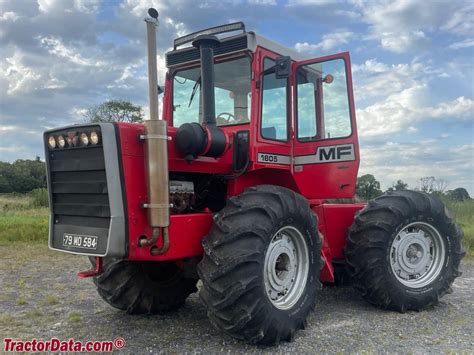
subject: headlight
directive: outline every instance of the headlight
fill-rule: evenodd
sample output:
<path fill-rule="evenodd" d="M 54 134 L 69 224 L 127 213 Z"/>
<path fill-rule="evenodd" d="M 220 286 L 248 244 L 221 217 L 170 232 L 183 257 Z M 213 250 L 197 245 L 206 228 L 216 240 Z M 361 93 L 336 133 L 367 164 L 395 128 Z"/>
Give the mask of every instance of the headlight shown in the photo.
<path fill-rule="evenodd" d="M 81 133 L 80 136 L 80 140 L 83 145 L 88 145 L 89 143 L 89 139 L 86 133 Z"/>
<path fill-rule="evenodd" d="M 66 144 L 65 138 L 62 136 L 58 136 L 57 139 L 57 143 L 59 148 L 64 148 Z"/>
<path fill-rule="evenodd" d="M 54 137 L 52 136 L 51 135 L 48 139 L 48 144 L 50 149 L 54 149 L 56 146 L 56 141 Z"/>
<path fill-rule="evenodd" d="M 93 131 L 90 134 L 90 138 L 91 144 L 95 145 L 99 143 L 99 134 L 98 136 L 97 132 Z"/>

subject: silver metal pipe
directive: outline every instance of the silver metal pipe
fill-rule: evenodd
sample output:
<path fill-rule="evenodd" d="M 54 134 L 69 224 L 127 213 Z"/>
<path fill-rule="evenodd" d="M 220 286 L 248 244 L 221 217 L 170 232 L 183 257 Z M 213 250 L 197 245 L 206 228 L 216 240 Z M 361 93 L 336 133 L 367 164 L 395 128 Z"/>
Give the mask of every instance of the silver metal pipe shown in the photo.
<path fill-rule="evenodd" d="M 157 70 L 157 62 L 156 55 L 157 57 L 156 40 L 156 28 L 158 24 L 158 18 L 147 17 L 145 19 L 147 31 L 147 40 L 148 62 L 148 69 L 149 91 L 149 98 L 150 120 L 159 120 L 158 103 L 158 93 Z"/>
<path fill-rule="evenodd" d="M 168 145 L 167 121 L 159 120 L 158 113 L 158 96 L 157 73 L 156 27 L 158 23 L 158 14 L 156 10 L 150 9 L 149 11 L 150 17 L 145 19 L 147 30 L 148 65 L 149 87 L 149 99 L 150 119 L 144 122 L 145 128 L 145 146 L 148 196 L 148 203 L 143 206 L 148 209 L 148 221 L 150 225 L 154 230 L 152 238 L 147 241 L 142 241 L 140 245 L 150 245 L 156 242 L 157 231 L 155 229 L 159 227 L 168 227 L 170 221 L 169 216 L 170 212 L 169 195 Z"/>

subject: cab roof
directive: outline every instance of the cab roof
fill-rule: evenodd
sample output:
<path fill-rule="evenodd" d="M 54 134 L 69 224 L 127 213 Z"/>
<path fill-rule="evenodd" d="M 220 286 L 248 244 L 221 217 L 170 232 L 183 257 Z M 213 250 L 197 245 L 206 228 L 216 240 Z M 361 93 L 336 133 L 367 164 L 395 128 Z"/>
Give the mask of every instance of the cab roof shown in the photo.
<path fill-rule="evenodd" d="M 174 49 L 166 54 L 166 61 L 167 67 L 173 67 L 181 64 L 199 60 L 199 50 L 189 45 L 192 40 L 202 34 L 221 34 L 227 32 L 234 32 L 237 30 L 243 30 L 242 34 L 219 38 L 222 44 L 215 48 L 214 53 L 215 57 L 226 55 L 230 53 L 238 52 L 247 50 L 254 53 L 259 46 L 280 55 L 285 56 L 290 56 L 292 60 L 300 61 L 306 59 L 301 53 L 289 48 L 283 46 L 262 36 L 258 35 L 254 32 L 246 32 L 243 22 L 239 22 L 234 24 L 219 26 L 193 33 L 182 37 L 175 40 Z M 178 50 L 177 47 L 187 43 L 189 46 Z M 231 31 L 221 30 L 226 27 L 230 27 Z M 237 29 L 232 28 L 232 25 L 241 27 Z"/>

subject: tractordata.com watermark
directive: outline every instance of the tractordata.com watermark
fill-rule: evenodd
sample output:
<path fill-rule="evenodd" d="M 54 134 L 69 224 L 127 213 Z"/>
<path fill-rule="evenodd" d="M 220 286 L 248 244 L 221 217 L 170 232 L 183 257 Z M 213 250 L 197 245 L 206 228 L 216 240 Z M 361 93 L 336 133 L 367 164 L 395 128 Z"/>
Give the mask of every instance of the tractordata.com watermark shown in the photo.
<path fill-rule="evenodd" d="M 38 340 L 34 339 L 26 341 L 9 338 L 3 339 L 4 347 L 3 351 L 8 352 L 54 352 L 58 351 L 63 352 L 110 352 L 114 350 L 120 350 L 124 348 L 126 344 L 125 340 L 121 337 L 117 337 L 112 341 L 90 341 L 84 342 L 71 339 L 66 341 L 62 341 L 56 338 L 52 338 L 49 340 Z"/>

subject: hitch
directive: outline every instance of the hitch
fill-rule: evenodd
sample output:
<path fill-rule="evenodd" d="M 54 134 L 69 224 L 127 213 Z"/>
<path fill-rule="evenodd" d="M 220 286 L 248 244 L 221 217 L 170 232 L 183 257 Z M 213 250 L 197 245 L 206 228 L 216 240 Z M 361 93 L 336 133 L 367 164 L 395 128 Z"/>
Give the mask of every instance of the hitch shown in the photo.
<path fill-rule="evenodd" d="M 103 258 L 101 257 L 96 257 L 95 268 L 93 268 L 83 271 L 77 273 L 78 278 L 85 278 L 97 276 L 103 273 Z"/>

